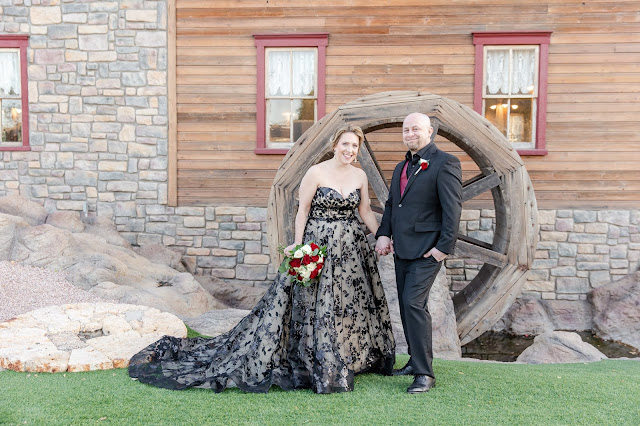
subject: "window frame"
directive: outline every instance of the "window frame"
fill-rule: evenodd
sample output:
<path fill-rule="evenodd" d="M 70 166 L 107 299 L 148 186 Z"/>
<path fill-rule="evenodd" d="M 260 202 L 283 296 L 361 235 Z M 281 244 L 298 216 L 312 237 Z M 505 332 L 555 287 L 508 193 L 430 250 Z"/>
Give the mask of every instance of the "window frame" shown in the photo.
<path fill-rule="evenodd" d="M 22 114 L 22 146 L 3 146 L 0 141 L 0 151 L 27 151 L 31 150 L 29 143 L 29 113 L 28 90 L 28 81 L 27 52 L 29 39 L 29 35 L 0 35 L 0 49 L 4 48 L 19 49 L 20 65 L 21 96 Z"/>
<path fill-rule="evenodd" d="M 535 121 L 535 148 L 516 149 L 520 155 L 547 155 L 546 142 L 546 123 L 549 45 L 552 32 L 488 32 L 484 33 L 473 33 L 473 42 L 475 46 L 474 105 L 474 110 L 484 117 L 483 104 L 485 63 L 484 62 L 484 47 L 498 45 L 512 48 L 519 45 L 524 46 L 530 46 L 537 45 L 539 49 L 538 65 L 537 105 Z"/>
<path fill-rule="evenodd" d="M 266 147 L 266 109 L 265 72 L 266 59 L 265 54 L 266 48 L 317 48 L 317 90 L 316 121 L 321 119 L 325 114 L 326 105 L 325 92 L 326 57 L 326 47 L 328 43 L 328 33 L 310 33 L 306 34 L 253 34 L 254 40 L 257 50 L 256 123 L 256 143 L 255 154 L 287 154 L 289 149 Z"/>

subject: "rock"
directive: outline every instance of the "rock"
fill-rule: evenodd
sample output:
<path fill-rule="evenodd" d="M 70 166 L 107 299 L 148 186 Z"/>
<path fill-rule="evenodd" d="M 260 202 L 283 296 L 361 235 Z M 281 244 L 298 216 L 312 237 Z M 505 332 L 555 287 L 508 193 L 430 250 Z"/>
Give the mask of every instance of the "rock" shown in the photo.
<path fill-rule="evenodd" d="M 185 323 L 194 330 L 206 336 L 214 337 L 224 333 L 232 329 L 239 321 L 250 313 L 250 310 L 238 309 L 228 308 L 230 309 L 224 309 L 209 311 L 197 317 L 187 317 L 183 318 Z"/>
<path fill-rule="evenodd" d="M 42 372 L 85 371 L 127 367 L 131 357 L 142 349 L 165 335 L 185 338 L 187 333 L 184 323 L 174 315 L 145 306 L 105 303 L 81 303 L 47 307 L 24 314 L 0 324 L 0 367 L 17 371 Z"/>
<path fill-rule="evenodd" d="M 240 284 L 229 283 L 215 277 L 196 276 L 195 278 L 202 286 L 206 290 L 216 299 L 223 302 L 230 307 L 243 310 L 251 310 L 263 296 L 267 289 L 266 287 L 256 287 Z"/>
<path fill-rule="evenodd" d="M 90 347 L 85 347 L 72 350 L 69 357 L 67 371 L 72 372 L 102 370 L 110 369 L 114 368 L 113 363 L 108 357 L 98 350 Z"/>
<path fill-rule="evenodd" d="M 541 303 L 552 322 L 555 330 L 562 330 L 581 331 L 592 330 L 593 324 L 593 315 L 592 308 L 589 302 L 585 300 L 542 300 Z"/>
<path fill-rule="evenodd" d="M 461 350 L 453 304 L 450 295 L 446 275 L 446 269 L 442 267 L 432 287 L 429 298 L 428 306 L 432 319 L 432 331 L 434 357 L 449 359 L 461 359 Z M 389 308 L 396 344 L 396 353 L 408 353 L 408 348 L 402 325 L 399 310 L 397 291 L 395 280 L 395 270 L 392 256 L 385 256 L 380 258 L 378 265 Z"/>
<path fill-rule="evenodd" d="M 84 232 L 88 234 L 98 236 L 106 242 L 106 243 L 126 248 L 131 249 L 131 244 L 120 235 L 111 219 L 100 216 L 89 216 L 80 218 L 86 226 Z"/>
<path fill-rule="evenodd" d="M 11 195 L 0 198 L 0 213 L 4 213 L 10 215 L 22 218 L 32 226 L 44 224 L 47 217 L 47 213 L 43 206 L 18 195 Z"/>
<path fill-rule="evenodd" d="M 150 260 L 151 262 L 165 265 L 184 273 L 186 269 L 182 262 L 182 255 L 176 251 L 172 250 L 161 244 L 146 244 L 138 247 L 134 247 L 134 251 L 138 254 Z"/>
<path fill-rule="evenodd" d="M 595 289 L 588 293 L 588 299 L 592 305 L 594 313 L 593 324 L 593 330 L 601 339 L 618 341 L 634 347 L 640 350 L 640 271 L 635 272 L 617 281 Z"/>
<path fill-rule="evenodd" d="M 61 229 L 65 229 L 73 233 L 76 232 L 83 232 L 85 228 L 85 224 L 80 220 L 80 216 L 79 212 L 71 211 L 57 211 L 50 214 L 46 219 L 46 223 Z"/>
<path fill-rule="evenodd" d="M 9 260 L 11 257 L 16 231 L 19 228 L 28 228 L 30 224 L 20 217 L 6 214 L 0 213 L 0 260 Z"/>
<path fill-rule="evenodd" d="M 534 339 L 534 343 L 522 352 L 515 361 L 530 364 L 567 363 L 588 362 L 597 361 L 608 358 L 594 347 L 582 341 L 578 333 L 558 331 L 550 331 L 539 335 Z"/>
<path fill-rule="evenodd" d="M 530 334 L 535 335 L 554 330 L 554 326 L 547 314 L 544 308 L 538 299 L 517 299 L 505 314 L 501 323 L 504 328 L 503 329 L 509 333 L 516 335 L 526 335 Z"/>
<path fill-rule="evenodd" d="M 429 311 L 432 317 L 432 332 L 434 357 L 444 359 L 459 359 L 462 357 L 460 340 L 457 330 L 457 325 L 454 307 L 449 290 L 449 284 L 446 277 L 446 268 L 442 266 L 430 291 L 428 306 Z"/>
<path fill-rule="evenodd" d="M 109 282 L 114 285 L 100 287 L 93 292 L 97 295 L 124 303 L 142 304 L 182 315 L 196 316 L 218 307 L 217 301 L 189 274 L 182 273 L 163 264 L 154 263 L 134 252 L 129 243 L 120 236 L 110 219 L 97 217 L 80 218 L 78 214 L 73 212 L 51 213 L 48 223 L 31 226 L 16 216 L 0 215 L 0 260 L 17 261 L 24 265 L 41 267 L 65 273 L 68 282 L 90 292 L 98 283 Z M 17 204 L 15 197 L 10 206 Z M 179 263 L 180 255 L 174 258 Z"/>
<path fill-rule="evenodd" d="M 517 299 L 501 319 L 492 327 L 492 331 L 503 331 L 515 335 L 538 335 L 548 331 L 559 330 L 584 331 L 591 330 L 592 322 L 591 307 L 587 301 L 553 300 L 526 299 Z"/>

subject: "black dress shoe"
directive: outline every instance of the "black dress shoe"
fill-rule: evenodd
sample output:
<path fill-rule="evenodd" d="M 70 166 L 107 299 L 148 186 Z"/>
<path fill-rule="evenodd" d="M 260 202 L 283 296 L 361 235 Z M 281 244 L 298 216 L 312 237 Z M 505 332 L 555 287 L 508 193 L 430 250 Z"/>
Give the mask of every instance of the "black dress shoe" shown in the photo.
<path fill-rule="evenodd" d="M 413 375 L 414 374 L 414 370 L 412 366 L 408 364 L 403 367 L 404 368 L 399 369 L 395 369 L 392 371 L 392 375 L 395 376 L 409 375 Z"/>
<path fill-rule="evenodd" d="M 411 394 L 414 394 L 428 392 L 431 388 L 435 386 L 435 378 L 425 375 L 416 375 L 413 383 L 408 387 L 407 392 Z"/>

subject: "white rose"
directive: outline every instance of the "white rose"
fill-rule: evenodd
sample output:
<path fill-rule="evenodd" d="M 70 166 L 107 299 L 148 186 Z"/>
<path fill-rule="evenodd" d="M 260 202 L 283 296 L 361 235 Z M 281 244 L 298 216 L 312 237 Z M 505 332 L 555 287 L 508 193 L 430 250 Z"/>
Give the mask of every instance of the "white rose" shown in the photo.
<path fill-rule="evenodd" d="M 303 280 L 308 280 L 310 277 L 311 272 L 309 270 L 305 269 L 303 269 L 300 273 L 301 277 L 302 275 Z"/>
<path fill-rule="evenodd" d="M 305 254 L 310 255 L 312 253 L 312 249 L 311 249 L 310 245 L 304 245 L 301 249 L 304 253 Z"/>
<path fill-rule="evenodd" d="M 317 265 L 318 264 L 311 262 L 313 263 L 308 264 L 306 267 L 309 272 L 310 273 L 314 271 L 316 269 Z"/>
<path fill-rule="evenodd" d="M 293 258 L 302 258 L 304 254 L 302 250 L 303 249 L 298 249 L 294 254 Z"/>

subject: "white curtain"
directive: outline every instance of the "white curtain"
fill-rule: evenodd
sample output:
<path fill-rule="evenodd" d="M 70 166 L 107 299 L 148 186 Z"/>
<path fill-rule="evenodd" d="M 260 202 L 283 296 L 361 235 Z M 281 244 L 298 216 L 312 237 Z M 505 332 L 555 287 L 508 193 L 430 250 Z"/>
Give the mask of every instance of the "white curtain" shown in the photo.
<path fill-rule="evenodd" d="M 498 94 L 530 94 L 532 85 L 535 87 L 535 80 L 536 54 L 534 49 L 529 48 L 527 49 L 513 49 L 513 54 L 511 58 L 511 81 L 512 87 L 510 92 L 509 87 L 509 64 L 510 58 L 508 49 L 492 49 L 487 51 L 486 76 L 486 84 L 488 93 L 493 95 Z"/>
<path fill-rule="evenodd" d="M 21 96 L 20 83 L 20 76 L 19 57 L 18 52 L 14 51 L 4 52 L 0 51 L 0 95 L 5 96 L 10 94 L 13 96 Z"/>
<path fill-rule="evenodd" d="M 535 50 L 531 49 L 521 50 L 515 50 L 514 48 L 513 53 L 512 78 L 512 94 L 529 94 L 531 89 L 530 88 L 535 86 L 534 82 L 536 61 Z"/>
<path fill-rule="evenodd" d="M 308 96 L 315 93 L 315 52 L 311 51 L 297 51 L 293 53 L 293 96 Z"/>
<path fill-rule="evenodd" d="M 289 96 L 291 88 L 290 55 L 290 51 L 270 51 L 269 53 L 268 88 L 268 96 Z"/>
<path fill-rule="evenodd" d="M 496 50 L 492 49 L 487 51 L 486 76 L 486 83 L 489 94 L 509 94 L 509 50 Z"/>

